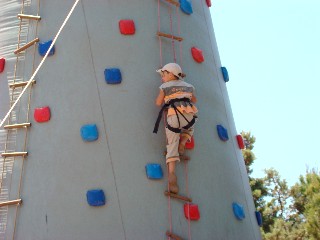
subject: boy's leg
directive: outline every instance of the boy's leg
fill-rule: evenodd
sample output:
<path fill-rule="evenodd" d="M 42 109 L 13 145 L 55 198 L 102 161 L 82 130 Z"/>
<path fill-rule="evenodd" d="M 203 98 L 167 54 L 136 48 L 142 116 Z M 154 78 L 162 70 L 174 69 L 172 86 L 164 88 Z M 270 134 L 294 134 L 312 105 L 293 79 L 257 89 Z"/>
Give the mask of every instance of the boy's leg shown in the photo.
<path fill-rule="evenodd" d="M 180 161 L 178 150 L 180 133 L 177 133 L 173 132 L 166 128 L 167 146 L 166 162 L 168 165 L 168 173 L 169 171 L 168 177 L 169 187 L 169 191 L 173 193 L 178 193 L 179 189 L 177 182 L 177 178 L 175 174 L 175 165 L 177 161 Z M 170 115 L 167 119 L 168 124 L 171 126 L 175 127 L 177 119 L 175 115 L 171 116 Z"/>
<path fill-rule="evenodd" d="M 179 192 L 179 187 L 177 183 L 177 178 L 175 174 L 175 166 L 177 161 L 169 161 L 171 162 L 167 162 L 168 168 L 168 179 L 169 187 L 169 191 L 176 194 Z"/>
<path fill-rule="evenodd" d="M 166 149 L 167 147 L 166 162 L 167 164 L 171 162 L 180 161 L 178 150 L 180 134 L 171 131 L 167 128 L 165 129 L 167 140 L 167 144 Z M 176 125 L 177 120 L 176 115 L 172 115 L 172 116 L 167 117 L 167 121 L 170 126 L 176 127 L 177 123 Z"/>

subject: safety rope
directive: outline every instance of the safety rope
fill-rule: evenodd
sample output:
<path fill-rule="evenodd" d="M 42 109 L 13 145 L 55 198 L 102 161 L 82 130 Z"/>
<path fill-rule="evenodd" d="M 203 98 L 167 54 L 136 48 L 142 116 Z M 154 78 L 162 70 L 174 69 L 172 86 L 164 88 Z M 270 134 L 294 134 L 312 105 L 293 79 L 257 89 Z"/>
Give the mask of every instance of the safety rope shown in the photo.
<path fill-rule="evenodd" d="M 178 31 L 178 35 L 181 36 L 181 23 L 179 11 L 178 7 L 176 7 L 176 13 L 178 20 L 177 19 Z M 182 59 L 183 59 L 182 54 L 182 41 L 179 42 L 179 43 L 180 63 L 180 67 L 183 68 L 183 64 Z"/>
<path fill-rule="evenodd" d="M 171 43 L 173 55 L 173 59 L 176 64 L 177 61 L 175 43 L 174 35 L 173 22 L 172 11 L 172 7 L 168 5 L 168 10 L 170 21 L 170 32 L 172 37 L 171 38 Z M 169 229 L 171 233 L 173 228 L 172 223 L 172 213 L 171 198 L 169 194 L 168 199 L 168 213 Z M 185 168 L 185 178 L 186 184 L 185 182 L 187 196 L 189 199 L 188 181 L 188 177 L 187 162 L 186 159 L 184 164 Z M 178 9 L 178 7 L 176 6 L 177 26 L 178 35 L 181 36 L 181 28 L 180 17 Z M 159 41 L 159 46 L 160 54 L 159 52 L 160 60 L 160 65 L 162 68 L 163 64 L 162 44 L 162 40 L 160 36 L 158 37 Z M 161 32 L 161 27 L 160 0 L 158 0 L 158 32 Z M 191 240 L 191 233 L 190 214 L 189 203 L 188 206 L 188 216 L 189 214 L 188 223 L 188 239 Z M 180 65 L 182 68 L 182 41 L 180 41 L 179 46 Z M 164 126 L 166 126 L 166 115 L 168 114 L 164 114 Z M 169 185 L 169 181 L 167 181 L 168 183 L 167 184 L 168 192 L 170 192 Z M 169 176 L 169 169 L 167 165 L 167 176 Z M 166 239 L 171 240 L 171 239 L 170 235 Z"/>
<path fill-rule="evenodd" d="M 158 36 L 159 42 L 160 59 L 160 67 L 164 66 L 163 65 L 162 47 L 162 41 L 161 36 Z M 161 30 L 161 26 L 160 11 L 160 0 L 158 0 L 158 32 L 162 31 Z"/>
<path fill-rule="evenodd" d="M 172 9 L 170 5 L 168 8 L 168 9 L 170 21 L 170 27 L 171 37 L 172 35 L 171 40 L 172 50 L 173 54 L 173 58 L 175 63 L 177 62 L 176 57 L 175 45 L 175 41 L 173 37 L 174 37 L 173 25 L 172 14 Z"/>
<path fill-rule="evenodd" d="M 186 190 L 186 194 L 189 199 L 190 197 L 188 183 L 188 163 L 187 161 L 189 160 L 185 160 L 184 163 L 185 170 L 185 174 Z M 188 234 L 189 240 L 191 240 L 191 228 L 190 211 L 190 203 L 187 203 L 188 219 Z"/>

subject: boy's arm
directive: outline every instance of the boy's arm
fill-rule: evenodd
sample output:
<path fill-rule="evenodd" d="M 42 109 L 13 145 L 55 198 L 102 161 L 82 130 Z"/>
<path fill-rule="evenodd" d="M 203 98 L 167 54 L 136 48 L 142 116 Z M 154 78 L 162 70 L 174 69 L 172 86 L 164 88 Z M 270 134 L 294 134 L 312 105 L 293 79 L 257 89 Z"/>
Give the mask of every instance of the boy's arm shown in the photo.
<path fill-rule="evenodd" d="M 160 91 L 157 98 L 156 99 L 155 103 L 157 106 L 161 106 L 164 101 L 164 95 L 165 97 L 164 91 L 160 89 Z"/>

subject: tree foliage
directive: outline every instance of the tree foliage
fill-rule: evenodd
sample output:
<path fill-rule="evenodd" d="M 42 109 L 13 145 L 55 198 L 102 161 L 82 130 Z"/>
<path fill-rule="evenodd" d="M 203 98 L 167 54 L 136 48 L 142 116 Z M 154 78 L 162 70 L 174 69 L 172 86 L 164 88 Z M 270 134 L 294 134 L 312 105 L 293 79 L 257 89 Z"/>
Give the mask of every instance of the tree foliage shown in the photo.
<path fill-rule="evenodd" d="M 291 189 L 291 194 L 294 198 L 294 202 L 293 206 L 296 210 L 298 215 L 303 215 L 305 219 L 305 224 L 307 232 L 310 234 L 310 239 L 320 239 L 320 176 L 318 172 L 314 169 L 308 172 L 307 172 L 305 176 L 300 176 L 299 183 L 296 183 Z"/>
<path fill-rule="evenodd" d="M 242 152 L 248 175 L 254 202 L 257 210 L 262 213 L 263 224 L 261 230 L 263 239 L 268 240 L 316 240 L 320 239 L 320 173 L 314 169 L 307 171 L 305 176 L 300 176 L 298 183 L 291 187 L 289 187 L 285 179 L 282 179 L 278 171 L 272 168 L 265 170 L 265 177 L 261 178 L 254 178 L 250 176 L 253 170 L 251 167 L 256 158 L 253 152 L 252 152 L 256 138 L 249 132 L 242 131 L 241 134 L 244 140 L 246 148 Z"/>

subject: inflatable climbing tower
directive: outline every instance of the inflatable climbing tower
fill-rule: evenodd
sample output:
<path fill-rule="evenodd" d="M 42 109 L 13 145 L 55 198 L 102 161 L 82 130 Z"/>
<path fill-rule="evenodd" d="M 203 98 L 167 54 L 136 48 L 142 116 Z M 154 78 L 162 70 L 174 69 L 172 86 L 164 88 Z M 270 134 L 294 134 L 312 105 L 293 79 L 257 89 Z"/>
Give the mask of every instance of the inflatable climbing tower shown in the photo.
<path fill-rule="evenodd" d="M 260 218 L 255 211 L 241 150 L 244 144 L 235 127 L 226 87 L 229 79 L 227 69 L 221 65 L 210 14 L 211 0 L 63 0 L 58 1 L 42 0 L 0 0 L 0 145 L 1 149 L 0 170 L 0 239 L 39 240 L 136 240 L 181 239 L 212 240 L 246 240 L 261 239 L 259 228 Z M 169 62 L 178 62 L 187 76 L 185 80 L 195 86 L 198 100 L 199 116 L 192 141 L 187 144 L 189 161 L 182 161 L 176 166 L 180 193 L 176 195 L 167 193 L 167 172 L 164 154 L 166 143 L 163 123 L 157 135 L 152 132 L 159 109 L 154 103 L 162 81 L 155 70 Z"/>

